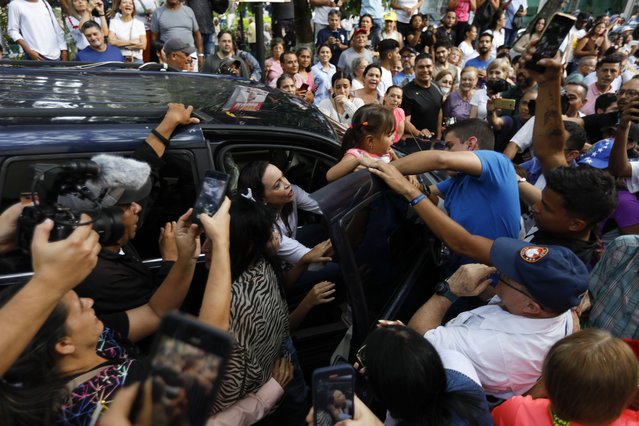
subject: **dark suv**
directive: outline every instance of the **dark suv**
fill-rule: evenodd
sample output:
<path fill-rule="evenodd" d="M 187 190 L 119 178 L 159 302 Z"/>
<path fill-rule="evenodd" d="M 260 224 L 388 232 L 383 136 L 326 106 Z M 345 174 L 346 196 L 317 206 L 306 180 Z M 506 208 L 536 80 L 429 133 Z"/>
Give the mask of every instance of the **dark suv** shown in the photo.
<path fill-rule="evenodd" d="M 223 170 L 230 174 L 233 188 L 242 165 L 253 160 L 267 160 L 279 167 L 291 181 L 311 193 L 320 202 L 344 280 L 343 293 L 346 303 L 323 307 L 309 317 L 295 335 L 302 363 L 307 371 L 326 364 L 341 340 L 340 353 L 351 360 L 362 340 L 379 318 L 398 318 L 406 320 L 425 299 L 438 273 L 432 259 L 434 239 L 403 201 L 367 171 L 357 172 L 327 186 L 325 172 L 339 157 L 340 145 L 330 122 L 315 108 L 298 99 L 259 84 L 222 76 L 118 70 L 92 70 L 0 67 L 0 95 L 3 99 L 0 111 L 0 210 L 18 201 L 22 192 L 28 192 L 34 176 L 33 165 L 37 163 L 63 163 L 73 159 L 88 158 L 100 152 L 129 155 L 162 119 L 168 101 L 194 105 L 194 114 L 201 119 L 201 124 L 178 128 L 164 157 L 166 164 L 161 171 L 161 195 L 147 213 L 144 225 L 133 242 L 149 268 L 159 268 L 158 231 L 165 222 L 174 219 L 193 205 L 200 180 L 208 169 Z M 29 274 L 28 267 L 10 258 L 1 265 L 0 285 L 8 285 Z M 194 287 L 190 295 L 193 306 L 197 306 L 200 288 Z M 419 176 L 427 184 L 437 180 L 435 174 Z M 352 323 L 352 333 L 346 332 Z"/>

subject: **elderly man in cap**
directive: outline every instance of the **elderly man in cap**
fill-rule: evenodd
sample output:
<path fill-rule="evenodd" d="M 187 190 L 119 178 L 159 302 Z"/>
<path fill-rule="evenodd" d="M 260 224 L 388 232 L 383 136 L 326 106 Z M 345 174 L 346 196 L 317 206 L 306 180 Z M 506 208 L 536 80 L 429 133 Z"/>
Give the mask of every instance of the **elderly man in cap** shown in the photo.
<path fill-rule="evenodd" d="M 94 301 L 93 308 L 98 316 L 125 311 L 145 305 L 161 283 L 141 261 L 137 252 L 130 242 L 135 237 L 143 208 L 153 196 L 152 189 L 159 178 L 159 171 L 163 164 L 162 156 L 170 143 L 171 134 L 180 125 L 193 124 L 199 121 L 191 117 L 192 107 L 186 107 L 181 104 L 169 104 L 169 108 L 163 119 L 134 153 L 131 160 L 111 163 L 112 168 L 121 176 L 130 175 L 134 170 L 144 175 L 142 179 L 137 179 L 138 184 L 115 188 L 101 188 L 99 183 L 87 187 L 92 191 L 103 207 L 120 207 L 121 213 L 122 234 L 115 244 L 102 246 L 95 269 L 75 289 L 80 297 L 91 297 Z M 165 265 L 171 268 L 162 282 L 172 281 L 173 287 L 187 293 L 196 266 L 194 257 L 181 258 L 177 255 L 163 254 L 164 259 L 176 262 Z M 163 233 L 175 233 L 177 244 L 193 244 L 193 249 L 198 251 L 192 238 L 180 238 L 190 229 L 180 229 L 176 223 L 168 223 Z M 183 216 L 180 223 L 188 227 Z M 188 248 L 181 252 L 189 252 Z M 71 202 L 67 200 L 63 204 Z"/>
<path fill-rule="evenodd" d="M 352 62 L 358 57 L 364 57 L 369 63 L 373 63 L 374 60 L 372 52 L 368 49 L 366 47 L 368 43 L 368 37 L 365 29 L 358 28 L 353 33 L 351 40 L 351 47 L 343 51 L 339 59 L 337 67 L 342 71 L 348 74 L 352 73 Z"/>
<path fill-rule="evenodd" d="M 196 51 L 195 47 L 188 44 L 180 39 L 174 38 L 166 41 L 162 49 L 164 53 L 166 63 L 169 67 L 166 71 L 193 71 L 193 58 L 191 55 Z"/>

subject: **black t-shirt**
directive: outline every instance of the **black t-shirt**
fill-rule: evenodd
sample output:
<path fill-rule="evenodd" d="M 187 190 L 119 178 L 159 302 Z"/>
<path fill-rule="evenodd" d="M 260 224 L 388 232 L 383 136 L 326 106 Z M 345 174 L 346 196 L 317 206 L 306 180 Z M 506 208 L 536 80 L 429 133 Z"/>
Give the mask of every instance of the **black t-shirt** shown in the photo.
<path fill-rule="evenodd" d="M 432 83 L 428 89 L 420 86 L 413 80 L 404 86 L 404 94 L 401 107 L 404 109 L 406 116 L 411 116 L 411 122 L 419 131 L 425 128 L 434 133 L 436 132 L 438 125 L 437 120 L 442 107 L 442 96 L 440 91 Z"/>
<path fill-rule="evenodd" d="M 593 144 L 603 139 L 603 134 L 602 130 L 608 127 L 616 125 L 619 120 L 619 112 L 611 112 L 611 113 L 587 115 L 583 117 L 585 131 L 591 144 Z"/>

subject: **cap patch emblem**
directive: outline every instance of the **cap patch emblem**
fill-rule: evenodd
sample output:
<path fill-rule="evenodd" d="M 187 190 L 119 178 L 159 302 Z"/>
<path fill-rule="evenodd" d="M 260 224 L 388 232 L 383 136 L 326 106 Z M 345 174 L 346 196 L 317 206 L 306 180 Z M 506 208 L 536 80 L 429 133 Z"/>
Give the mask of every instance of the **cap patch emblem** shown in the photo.
<path fill-rule="evenodd" d="M 548 254 L 548 248 L 544 247 L 534 246 L 527 246 L 522 248 L 520 252 L 520 257 L 525 261 L 529 263 L 536 263 Z"/>

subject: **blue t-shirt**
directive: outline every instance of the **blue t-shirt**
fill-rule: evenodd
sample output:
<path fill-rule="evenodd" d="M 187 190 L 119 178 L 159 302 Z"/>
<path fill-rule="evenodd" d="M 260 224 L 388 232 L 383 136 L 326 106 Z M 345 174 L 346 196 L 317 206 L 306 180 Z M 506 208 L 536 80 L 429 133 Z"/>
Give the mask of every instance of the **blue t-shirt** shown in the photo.
<path fill-rule="evenodd" d="M 99 52 L 89 46 L 77 52 L 76 60 L 86 62 L 99 62 L 116 61 L 123 62 L 124 59 L 121 53 L 120 49 L 114 46 L 107 44 L 107 49 L 103 52 Z"/>
<path fill-rule="evenodd" d="M 501 153 L 485 150 L 474 151 L 482 163 L 482 172 L 478 177 L 460 173 L 437 185 L 438 189 L 445 196 L 445 206 L 451 218 L 461 225 L 471 234 L 478 235 L 494 240 L 500 237 L 518 238 L 520 227 L 520 212 L 519 195 L 514 168 L 510 160 Z"/>
<path fill-rule="evenodd" d="M 468 67 L 470 66 L 474 67 L 478 69 L 485 70 L 488 66 L 494 59 L 493 55 L 487 60 L 483 60 L 478 56 L 468 60 L 464 65 L 464 67 Z"/>

